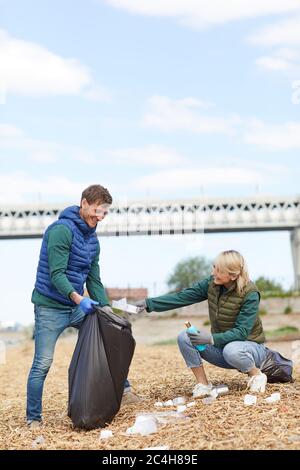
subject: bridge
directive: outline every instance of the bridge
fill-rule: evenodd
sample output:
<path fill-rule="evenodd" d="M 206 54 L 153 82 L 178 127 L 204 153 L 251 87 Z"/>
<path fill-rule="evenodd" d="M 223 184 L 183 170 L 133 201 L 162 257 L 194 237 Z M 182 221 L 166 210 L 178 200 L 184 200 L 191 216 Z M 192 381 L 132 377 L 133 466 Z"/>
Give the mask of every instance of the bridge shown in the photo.
<path fill-rule="evenodd" d="M 113 205 L 108 216 L 98 226 L 97 233 L 101 236 L 119 236 L 181 234 L 200 233 L 215 233 L 261 231 L 290 231 L 290 236 L 295 276 L 295 287 L 300 290 L 300 196 L 292 197 L 256 197 L 249 198 L 211 199 L 199 198 L 184 200 L 121 201 Z M 56 219 L 61 211 L 67 204 L 26 204 L 13 206 L 0 206 L 0 239 L 17 239 L 42 237 L 46 227 Z"/>

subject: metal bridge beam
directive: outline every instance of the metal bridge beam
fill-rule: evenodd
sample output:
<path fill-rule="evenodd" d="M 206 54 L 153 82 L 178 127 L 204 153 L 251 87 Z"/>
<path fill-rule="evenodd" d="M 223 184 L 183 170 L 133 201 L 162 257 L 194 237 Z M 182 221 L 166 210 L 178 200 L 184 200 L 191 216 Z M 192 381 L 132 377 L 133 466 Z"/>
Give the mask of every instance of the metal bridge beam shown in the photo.
<path fill-rule="evenodd" d="M 99 225 L 97 234 L 101 236 L 153 235 L 201 233 L 213 233 L 286 230 L 291 232 L 291 240 L 295 277 L 295 288 L 300 289 L 300 199 L 298 195 L 294 197 L 271 197 L 216 199 L 169 200 L 147 201 L 129 201 L 112 206 L 109 217 Z M 42 237 L 45 230 L 58 216 L 64 205 L 40 204 L 31 206 L 0 207 L 0 239 L 13 239 Z"/>
<path fill-rule="evenodd" d="M 294 269 L 294 275 L 295 279 L 294 283 L 294 287 L 296 291 L 300 291 L 300 227 L 296 228 L 290 232 L 291 246 L 292 250 L 292 254 Z"/>

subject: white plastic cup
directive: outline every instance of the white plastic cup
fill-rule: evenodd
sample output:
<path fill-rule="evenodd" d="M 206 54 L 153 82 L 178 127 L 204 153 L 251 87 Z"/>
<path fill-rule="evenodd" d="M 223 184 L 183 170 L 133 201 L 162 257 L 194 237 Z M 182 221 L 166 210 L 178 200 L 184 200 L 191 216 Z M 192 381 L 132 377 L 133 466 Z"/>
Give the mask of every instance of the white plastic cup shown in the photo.
<path fill-rule="evenodd" d="M 229 393 L 229 388 L 225 385 L 221 385 L 216 387 L 216 392 L 217 390 L 218 396 L 220 396 L 225 395 Z"/>
<path fill-rule="evenodd" d="M 274 403 L 278 401 L 280 401 L 281 397 L 279 392 L 274 392 L 276 393 L 272 393 L 271 396 L 266 398 L 265 401 L 268 403 Z"/>
<path fill-rule="evenodd" d="M 165 402 L 164 401 L 164 406 L 167 406 L 165 407 L 169 406 L 173 406 L 173 400 L 169 400 Z"/>
<path fill-rule="evenodd" d="M 151 434 L 157 432 L 157 425 L 156 421 L 154 417 L 150 415 L 141 415 L 137 416 L 136 421 L 133 427 L 134 433 L 139 433 L 142 435 L 146 435 Z"/>
<path fill-rule="evenodd" d="M 187 402 L 186 401 L 185 397 L 177 397 L 173 399 L 173 404 L 177 406 L 178 405 L 183 405 Z"/>
<path fill-rule="evenodd" d="M 247 394 L 246 394 L 244 398 L 244 403 L 246 406 L 250 406 L 256 404 L 257 400 L 257 397 L 253 395 Z"/>
<path fill-rule="evenodd" d="M 180 413 L 186 410 L 187 406 L 185 405 L 180 405 L 178 406 L 177 407 L 177 412 Z"/>
<path fill-rule="evenodd" d="M 101 430 L 100 435 L 100 439 L 107 439 L 111 437 L 113 437 L 113 432 L 110 430 Z"/>
<path fill-rule="evenodd" d="M 187 403 L 187 407 L 192 407 L 196 405 L 196 402 L 195 401 Z"/>
<path fill-rule="evenodd" d="M 210 393 L 209 396 L 215 398 L 217 398 L 218 394 L 218 392 L 216 388 L 213 388 Z"/>

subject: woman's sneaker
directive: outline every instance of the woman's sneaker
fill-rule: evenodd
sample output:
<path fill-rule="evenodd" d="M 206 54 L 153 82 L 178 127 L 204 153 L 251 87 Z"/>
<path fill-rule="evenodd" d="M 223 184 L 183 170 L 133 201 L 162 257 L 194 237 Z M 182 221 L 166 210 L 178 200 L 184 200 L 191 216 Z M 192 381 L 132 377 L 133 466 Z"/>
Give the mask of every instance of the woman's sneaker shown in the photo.
<path fill-rule="evenodd" d="M 193 396 L 194 398 L 203 397 L 210 395 L 211 392 L 213 387 L 211 382 L 207 385 L 203 385 L 205 384 L 197 383 L 193 390 Z"/>
<path fill-rule="evenodd" d="M 248 388 L 249 388 L 251 392 L 256 393 L 264 393 L 265 391 L 266 386 L 267 382 L 267 376 L 263 373 L 261 372 L 257 375 L 252 376 L 248 382 L 247 387 Z"/>

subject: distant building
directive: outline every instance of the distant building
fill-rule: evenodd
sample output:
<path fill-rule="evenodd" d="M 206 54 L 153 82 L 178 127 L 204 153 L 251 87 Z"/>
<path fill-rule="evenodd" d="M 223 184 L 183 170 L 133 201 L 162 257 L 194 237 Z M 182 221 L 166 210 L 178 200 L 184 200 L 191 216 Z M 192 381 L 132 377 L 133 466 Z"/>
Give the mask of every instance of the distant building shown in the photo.
<path fill-rule="evenodd" d="M 147 297 L 148 297 L 148 289 L 144 288 L 106 288 L 106 292 L 108 297 L 110 301 L 115 300 L 119 300 L 122 298 L 126 297 L 129 303 L 131 302 L 134 303 Z"/>

